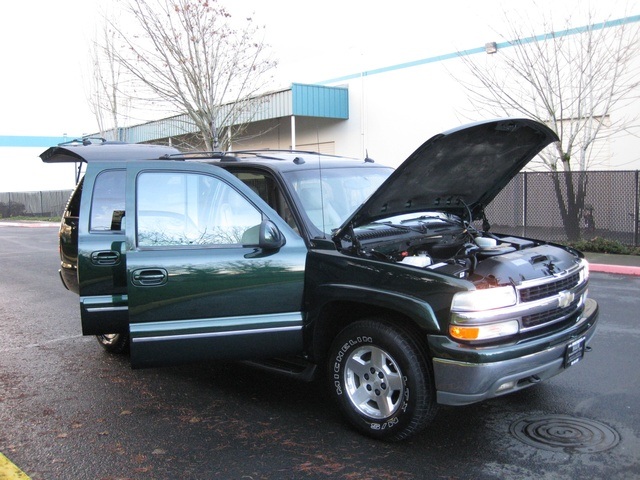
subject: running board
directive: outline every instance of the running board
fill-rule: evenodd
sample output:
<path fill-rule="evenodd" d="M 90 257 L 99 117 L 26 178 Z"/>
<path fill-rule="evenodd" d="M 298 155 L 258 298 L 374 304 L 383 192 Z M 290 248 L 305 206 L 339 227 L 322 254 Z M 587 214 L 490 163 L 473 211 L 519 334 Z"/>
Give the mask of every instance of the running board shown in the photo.
<path fill-rule="evenodd" d="M 280 358 L 244 361 L 242 363 L 260 369 L 298 379 L 302 381 L 309 382 L 313 381 L 316 377 L 318 366 L 303 359 L 298 357 L 291 358 Z"/>

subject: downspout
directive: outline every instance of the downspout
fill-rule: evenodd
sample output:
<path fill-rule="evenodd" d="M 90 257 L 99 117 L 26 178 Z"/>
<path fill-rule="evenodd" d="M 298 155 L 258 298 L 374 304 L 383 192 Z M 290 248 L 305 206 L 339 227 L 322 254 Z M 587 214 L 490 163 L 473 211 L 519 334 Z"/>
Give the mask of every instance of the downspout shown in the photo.
<path fill-rule="evenodd" d="M 296 148 L 296 130 L 295 119 L 295 115 L 291 115 L 291 150 L 295 150 Z"/>

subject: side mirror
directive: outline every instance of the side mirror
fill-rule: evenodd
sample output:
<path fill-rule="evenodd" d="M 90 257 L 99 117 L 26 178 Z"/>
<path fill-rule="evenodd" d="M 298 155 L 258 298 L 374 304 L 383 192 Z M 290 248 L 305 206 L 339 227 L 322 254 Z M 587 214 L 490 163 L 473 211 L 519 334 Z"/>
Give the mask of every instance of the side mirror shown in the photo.
<path fill-rule="evenodd" d="M 276 250 L 280 248 L 284 245 L 286 240 L 285 238 L 275 224 L 269 220 L 265 220 L 260 224 L 259 241 L 258 243 L 259 247 L 265 250 Z"/>

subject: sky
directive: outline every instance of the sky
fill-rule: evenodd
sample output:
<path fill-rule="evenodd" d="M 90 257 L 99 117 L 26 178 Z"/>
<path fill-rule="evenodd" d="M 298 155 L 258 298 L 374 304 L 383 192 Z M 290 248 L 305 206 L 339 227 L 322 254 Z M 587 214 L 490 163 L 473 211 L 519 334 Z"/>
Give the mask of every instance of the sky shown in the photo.
<path fill-rule="evenodd" d="M 640 13 L 637 0 L 623 1 L 544 0 L 530 1 L 488 0 L 460 0 L 437 2 L 418 0 L 321 0 L 220 0 L 238 22 L 250 15 L 256 24 L 264 26 L 264 41 L 271 46 L 272 55 L 279 63 L 273 88 L 288 87 L 292 82 L 311 83 L 399 63 L 481 46 L 488 42 L 504 40 L 498 32 L 504 31 L 505 17 L 511 21 L 552 11 L 555 18 L 565 19 L 572 15 L 575 26 L 583 26 L 587 21 L 584 13 L 594 4 L 600 11 L 598 21 Z M 57 136 L 67 135 L 72 137 L 97 131 L 97 125 L 87 103 L 88 52 L 101 18 L 99 9 L 114 4 L 116 0 L 32 0 L 3 2 L 0 17 L 0 109 L 0 135 Z"/>

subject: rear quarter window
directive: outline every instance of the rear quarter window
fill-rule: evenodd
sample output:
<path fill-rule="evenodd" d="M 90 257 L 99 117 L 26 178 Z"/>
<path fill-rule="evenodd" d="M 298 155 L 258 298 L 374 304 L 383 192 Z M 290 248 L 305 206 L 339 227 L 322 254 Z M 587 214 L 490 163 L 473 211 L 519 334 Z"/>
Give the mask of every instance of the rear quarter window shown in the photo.
<path fill-rule="evenodd" d="M 125 190 L 126 170 L 107 170 L 99 174 L 96 179 L 93 190 L 91 209 L 90 232 L 103 232 L 120 231 L 124 230 L 123 220 L 125 213 Z"/>

